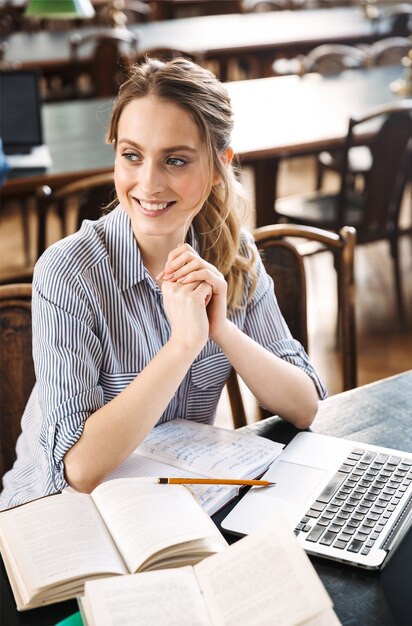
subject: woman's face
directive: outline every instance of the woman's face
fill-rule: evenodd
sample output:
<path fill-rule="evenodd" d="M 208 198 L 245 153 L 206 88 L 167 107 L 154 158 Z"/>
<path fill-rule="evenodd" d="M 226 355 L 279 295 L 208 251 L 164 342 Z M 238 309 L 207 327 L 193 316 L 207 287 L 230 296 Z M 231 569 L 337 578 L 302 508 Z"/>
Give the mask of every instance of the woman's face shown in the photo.
<path fill-rule="evenodd" d="M 206 149 L 196 125 L 188 113 L 173 103 L 150 96 L 131 101 L 124 109 L 119 119 L 115 165 L 115 182 L 118 199 L 131 219 L 133 231 L 138 240 L 148 236 L 171 236 L 183 239 L 193 218 L 201 208 L 208 194 L 209 178 L 209 164 Z"/>

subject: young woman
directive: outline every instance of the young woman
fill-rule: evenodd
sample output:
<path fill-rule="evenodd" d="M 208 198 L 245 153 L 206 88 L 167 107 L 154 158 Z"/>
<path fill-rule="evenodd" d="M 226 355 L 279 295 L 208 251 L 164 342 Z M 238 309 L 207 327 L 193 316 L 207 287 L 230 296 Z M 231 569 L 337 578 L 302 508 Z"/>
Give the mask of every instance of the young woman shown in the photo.
<path fill-rule="evenodd" d="M 266 274 L 250 234 L 241 230 L 237 214 L 243 200 L 231 167 L 233 153 L 230 142 L 233 119 L 226 88 L 208 71 L 186 60 L 177 59 L 167 63 L 152 59 L 136 67 L 121 88 L 113 109 L 108 136 L 115 149 L 115 184 L 118 202 L 114 209 L 96 222 L 85 221 L 79 232 L 52 245 L 37 263 L 33 284 L 33 344 L 37 383 L 22 419 L 23 431 L 17 446 L 18 459 L 5 478 L 0 503 L 5 508 L 70 486 L 89 493 L 138 446 L 156 424 L 179 417 L 212 423 L 219 397 L 232 365 L 262 405 L 300 428 L 309 427 L 317 411 L 318 398 L 326 393 L 300 344 L 293 339 L 279 311 L 270 278 Z"/>

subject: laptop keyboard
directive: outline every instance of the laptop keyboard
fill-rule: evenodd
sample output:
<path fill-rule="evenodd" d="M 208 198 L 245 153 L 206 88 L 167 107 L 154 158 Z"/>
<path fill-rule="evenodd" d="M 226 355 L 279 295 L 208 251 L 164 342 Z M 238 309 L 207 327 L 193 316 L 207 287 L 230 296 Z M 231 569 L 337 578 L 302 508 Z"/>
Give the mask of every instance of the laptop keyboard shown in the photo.
<path fill-rule="evenodd" d="M 412 463 L 410 459 L 369 451 L 355 446 L 331 480 L 311 506 L 295 529 L 295 535 L 304 534 L 307 541 L 336 548 L 343 551 L 368 555 L 393 513 L 412 480 Z"/>

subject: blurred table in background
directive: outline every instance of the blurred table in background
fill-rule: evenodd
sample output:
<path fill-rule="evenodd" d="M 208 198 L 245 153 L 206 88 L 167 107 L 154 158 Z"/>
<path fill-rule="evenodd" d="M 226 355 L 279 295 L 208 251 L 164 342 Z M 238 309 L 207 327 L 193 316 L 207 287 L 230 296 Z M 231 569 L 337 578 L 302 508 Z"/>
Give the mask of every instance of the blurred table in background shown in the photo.
<path fill-rule="evenodd" d="M 344 8 L 203 16 L 130 25 L 129 29 L 138 36 L 140 53 L 153 48 L 172 48 L 192 53 L 206 61 L 214 60 L 218 65 L 220 78 L 224 81 L 228 75 L 228 64 L 232 61 L 245 68 L 249 75 L 260 77 L 272 75 L 271 64 L 278 55 L 289 57 L 304 54 L 314 47 L 324 43 L 342 43 L 351 44 L 368 43 L 391 35 L 391 22 L 367 19 L 359 7 Z M 16 33 L 8 37 L 3 62 L 12 65 L 18 65 L 25 68 L 39 68 L 45 74 L 52 72 L 65 72 L 70 64 L 69 47 L 70 36 L 77 31 L 55 32 L 42 31 L 37 33 Z M 83 57 L 85 64 L 89 53 L 86 48 Z M 83 28 L 81 33 L 87 33 L 88 29 Z M 89 30 L 95 31 L 97 27 Z"/>
<path fill-rule="evenodd" d="M 404 71 L 402 67 L 377 67 L 364 70 L 352 70 L 335 77 L 323 77 L 317 74 L 308 74 L 302 77 L 288 76 L 226 83 L 232 101 L 235 124 L 232 143 L 240 163 L 253 166 L 255 179 L 256 222 L 258 226 L 273 223 L 274 217 L 273 208 L 276 195 L 276 181 L 279 161 L 283 158 L 317 153 L 322 150 L 343 146 L 350 115 L 363 113 L 375 106 L 399 99 L 390 89 L 390 83 L 400 77 Z M 57 187 L 87 175 L 111 170 L 113 166 L 113 148 L 104 143 L 105 130 L 111 107 L 111 100 L 93 100 L 43 104 L 43 113 L 45 140 L 51 151 L 53 165 L 49 170 L 40 172 L 13 172 L 1 190 L 3 197 L 34 193 L 37 187 L 46 184 L 52 187 Z"/>

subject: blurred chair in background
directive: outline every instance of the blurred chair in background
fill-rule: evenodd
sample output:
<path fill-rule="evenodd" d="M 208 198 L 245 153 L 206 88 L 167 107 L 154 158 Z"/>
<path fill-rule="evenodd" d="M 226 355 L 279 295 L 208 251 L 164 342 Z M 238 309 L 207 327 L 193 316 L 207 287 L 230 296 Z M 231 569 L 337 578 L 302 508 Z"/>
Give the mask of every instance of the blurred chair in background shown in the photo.
<path fill-rule="evenodd" d="M 412 138 L 412 100 L 405 100 L 376 108 L 365 115 L 351 118 L 341 160 L 340 183 L 340 190 L 335 194 L 319 192 L 281 198 L 276 202 L 275 209 L 277 220 L 329 229 L 336 232 L 344 225 L 354 226 L 357 231 L 357 243 L 363 244 L 380 240 L 388 240 L 393 262 L 398 312 L 401 323 L 405 325 L 405 314 L 401 283 L 399 253 L 399 215 L 403 193 L 411 166 L 411 154 L 408 150 L 408 145 Z M 371 121 L 381 125 L 369 143 L 372 160 L 370 169 L 365 179 L 365 189 L 361 191 L 354 189 L 349 168 L 350 150 L 356 141 L 356 134 L 362 129 L 366 132 L 371 133 Z"/>
<path fill-rule="evenodd" d="M 37 191 L 38 218 L 37 257 L 41 255 L 47 246 L 47 218 L 49 213 L 53 208 L 56 212 L 61 226 L 61 236 L 63 237 L 79 229 L 84 219 L 97 220 L 102 216 L 104 208 L 114 200 L 115 195 L 113 171 L 101 174 L 85 177 L 52 191 L 50 187 L 44 186 Z M 67 223 L 69 212 L 73 212 L 75 216 L 73 228 L 69 228 Z"/>
<path fill-rule="evenodd" d="M 338 234 L 316 228 L 297 225 L 276 224 L 255 229 L 253 234 L 267 272 L 273 278 L 275 291 L 279 306 L 293 336 L 302 344 L 306 351 L 310 352 L 308 342 L 306 275 L 303 257 L 300 251 L 301 242 L 311 242 L 332 253 L 336 272 L 337 288 L 337 325 L 341 355 L 342 389 L 346 390 L 357 386 L 357 356 L 355 322 L 354 254 L 356 238 L 355 228 L 343 227 Z M 227 386 L 234 425 L 237 428 L 246 424 L 246 414 L 236 373 L 232 370 Z M 260 408 L 261 418 L 270 414 Z"/>
<path fill-rule="evenodd" d="M 412 48 L 412 41 L 407 38 L 399 37 L 390 37 L 376 42 L 370 45 L 367 50 L 369 59 L 367 63 L 371 66 L 394 65 L 401 64 L 402 60 Z M 359 146 L 351 149 L 348 161 L 348 172 L 352 174 L 354 183 L 357 178 L 365 176 L 370 169 L 372 161 L 372 157 L 368 146 Z M 321 189 L 325 171 L 330 170 L 335 172 L 339 172 L 341 168 L 341 159 L 339 155 L 327 151 L 323 151 L 318 155 L 317 162 L 317 170 L 316 189 Z"/>
<path fill-rule="evenodd" d="M 407 56 L 409 51 L 412 47 L 412 39 L 405 37 L 390 37 L 375 42 L 369 46 L 370 63 L 372 66 L 391 65 L 399 65 L 402 61 L 403 57 Z"/>
<path fill-rule="evenodd" d="M 345 70 L 350 69 L 362 68 L 368 66 L 369 58 L 367 51 L 363 48 L 341 44 L 323 44 L 314 48 L 305 55 L 298 55 L 297 57 L 289 59 L 285 58 L 279 58 L 273 62 L 272 69 L 275 75 L 296 74 L 303 75 L 309 72 L 315 72 L 324 75 L 331 75 L 338 74 Z"/>
<path fill-rule="evenodd" d="M 70 40 L 70 51 L 72 72 L 73 98 L 86 97 L 109 97 L 116 94 L 119 86 L 124 80 L 127 74 L 127 67 L 136 59 L 138 52 L 138 40 L 135 34 L 124 28 L 118 28 L 105 31 L 86 34 L 75 33 Z M 92 57 L 90 66 L 86 72 L 84 62 L 80 53 L 86 49 Z"/>
<path fill-rule="evenodd" d="M 31 299 L 31 284 L 13 284 L 0 286 L 0 371 L 1 414 L 0 424 L 1 428 L 0 449 L 0 478 L 12 467 L 15 459 L 15 448 L 17 439 L 21 431 L 20 423 L 23 412 L 35 381 L 34 368 L 32 358 Z"/>

